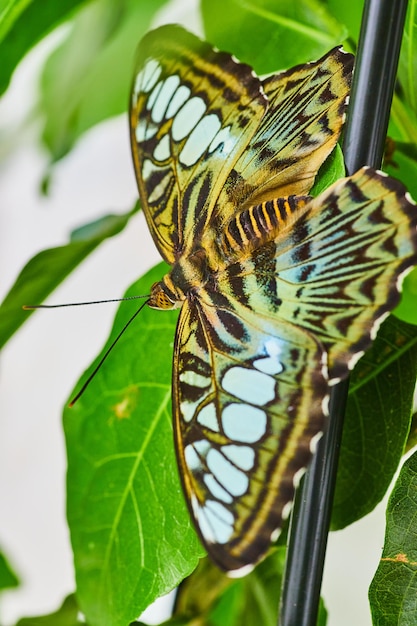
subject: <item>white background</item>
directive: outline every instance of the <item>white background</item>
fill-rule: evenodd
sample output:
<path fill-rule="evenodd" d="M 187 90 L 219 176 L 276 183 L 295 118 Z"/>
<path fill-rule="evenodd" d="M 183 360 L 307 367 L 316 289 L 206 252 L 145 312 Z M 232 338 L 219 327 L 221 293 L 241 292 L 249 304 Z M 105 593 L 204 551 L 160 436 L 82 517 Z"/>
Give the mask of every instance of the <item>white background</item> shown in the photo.
<path fill-rule="evenodd" d="M 0 606 L 3 626 L 8 626 L 20 617 L 51 612 L 59 606 L 65 596 L 74 590 L 73 566 L 65 515 L 65 452 L 61 421 L 62 406 L 79 375 L 97 353 L 109 332 L 115 309 L 112 305 L 37 312 L 12 339 L 2 353 L 0 364 L 0 544 L 24 583 L 18 590 L 5 593 Z M 0 156 L 7 154 L 0 167 L 0 299 L 6 294 L 23 266 L 37 251 L 66 243 L 70 230 L 108 212 L 125 212 L 132 207 L 137 195 L 128 143 L 127 120 L 124 116 L 102 124 L 87 133 L 67 158 L 54 169 L 48 198 L 39 196 L 39 186 L 47 164 L 47 156 L 37 142 L 37 124 L 26 124 L 25 131 L 14 132 L 36 97 L 36 81 L 41 62 L 47 52 L 65 32 L 62 28 L 27 57 L 15 74 L 10 92 L 0 104 Z M 323 594 L 330 614 L 329 626 L 371 625 L 366 592 L 378 562 L 384 534 L 384 514 L 381 505 L 377 511 L 349 529 L 330 535 Z M 137 215 L 122 234 L 105 243 L 52 295 L 51 302 L 63 302 L 119 297 L 136 278 L 159 260 L 142 215 Z M 175 2 L 158 17 L 157 23 L 176 21 L 198 30 L 199 22 L 193 0 Z M 161 611 L 153 611 L 154 624 L 167 616 Z"/>

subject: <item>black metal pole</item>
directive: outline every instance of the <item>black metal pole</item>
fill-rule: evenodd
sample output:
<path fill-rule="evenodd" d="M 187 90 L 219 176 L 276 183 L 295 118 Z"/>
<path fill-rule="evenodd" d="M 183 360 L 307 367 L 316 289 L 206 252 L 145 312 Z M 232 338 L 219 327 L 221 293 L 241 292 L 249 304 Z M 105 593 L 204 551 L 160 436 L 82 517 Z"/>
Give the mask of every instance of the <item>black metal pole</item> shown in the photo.
<path fill-rule="evenodd" d="M 321 441 L 295 501 L 291 524 L 286 570 L 284 577 L 279 626 L 315 626 L 317 619 L 321 585 L 340 446 L 349 382 L 345 380 L 333 388 L 330 399 L 330 416 L 328 429 Z M 407 6 L 407 0 L 365 0 L 364 10 L 344 141 L 344 153 L 347 172 L 351 174 L 364 165 L 380 167 L 382 160 Z"/>

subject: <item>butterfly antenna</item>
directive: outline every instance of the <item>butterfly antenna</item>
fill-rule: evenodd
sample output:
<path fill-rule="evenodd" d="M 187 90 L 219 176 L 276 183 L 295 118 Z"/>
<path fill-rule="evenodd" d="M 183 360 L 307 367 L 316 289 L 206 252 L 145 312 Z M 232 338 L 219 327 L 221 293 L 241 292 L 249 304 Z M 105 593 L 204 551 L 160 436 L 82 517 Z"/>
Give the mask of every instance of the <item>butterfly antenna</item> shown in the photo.
<path fill-rule="evenodd" d="M 73 407 L 76 401 L 82 396 L 86 389 L 97 373 L 109 355 L 112 350 L 123 334 L 144 307 L 149 301 L 149 297 L 131 317 L 123 327 L 111 344 L 107 349 L 97 365 L 96 366 L 83 385 L 80 390 L 70 402 L 68 407 Z M 142 296 L 136 296 L 131 298 L 125 298 L 128 299 L 134 299 L 138 297 L 144 297 Z"/>
<path fill-rule="evenodd" d="M 47 305 L 43 304 L 31 305 L 22 305 L 23 310 L 48 309 L 68 307 L 77 306 L 81 306 L 98 304 L 116 302 L 120 302 L 132 300 L 145 298 L 149 298 L 149 294 L 145 295 L 138 295 L 127 297 L 121 298 L 92 301 L 78 302 L 70 303 L 66 303 Z"/>

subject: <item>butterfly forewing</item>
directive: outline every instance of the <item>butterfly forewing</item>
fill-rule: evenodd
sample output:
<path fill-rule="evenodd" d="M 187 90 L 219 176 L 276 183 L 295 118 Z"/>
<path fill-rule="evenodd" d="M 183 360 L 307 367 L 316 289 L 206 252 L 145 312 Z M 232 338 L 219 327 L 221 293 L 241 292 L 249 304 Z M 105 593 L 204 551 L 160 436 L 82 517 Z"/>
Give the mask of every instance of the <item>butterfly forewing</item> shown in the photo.
<path fill-rule="evenodd" d="M 267 106 L 267 101 L 260 82 L 249 66 L 239 63 L 228 54 L 214 51 L 210 46 L 180 27 L 167 26 L 150 33 L 143 39 L 139 47 L 136 68 L 137 74 L 132 88 L 130 120 L 132 152 L 143 207 L 153 238 L 164 259 L 172 263 L 189 249 L 209 223 L 212 209 L 229 172 L 256 130 Z"/>
<path fill-rule="evenodd" d="M 262 81 L 263 89 L 268 99 L 268 113 L 263 118 L 256 133 L 235 166 L 221 194 L 216 211 L 227 218 L 236 206 L 294 194 L 302 195 L 308 192 L 312 186 L 319 167 L 335 147 L 342 128 L 350 86 L 353 63 L 353 56 L 336 47 L 319 60 L 269 77 Z"/>

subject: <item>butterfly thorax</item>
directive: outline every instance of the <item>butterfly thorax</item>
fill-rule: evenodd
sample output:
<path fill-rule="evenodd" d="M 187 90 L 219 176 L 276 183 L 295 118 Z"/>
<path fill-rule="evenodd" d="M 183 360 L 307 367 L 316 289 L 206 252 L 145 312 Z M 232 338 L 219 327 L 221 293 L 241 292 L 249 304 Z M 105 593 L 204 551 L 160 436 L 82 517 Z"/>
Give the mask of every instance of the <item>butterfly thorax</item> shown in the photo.
<path fill-rule="evenodd" d="M 280 235 L 294 223 L 295 219 L 310 200 L 308 196 L 291 196 L 264 202 L 237 212 L 219 234 L 210 229 L 199 246 L 188 254 L 183 253 L 174 264 L 170 273 L 152 287 L 149 304 L 152 308 L 165 309 L 179 308 L 186 298 L 191 299 L 210 282 L 212 290 L 216 290 L 215 286 L 218 276 L 225 270 L 247 258 Z"/>
<path fill-rule="evenodd" d="M 191 297 L 209 281 L 211 275 L 208 266 L 207 254 L 203 249 L 199 248 L 187 256 L 180 257 L 178 261 L 173 265 L 170 273 L 165 275 L 162 280 L 156 283 L 152 287 L 148 304 L 151 308 L 166 309 L 172 309 L 180 307 L 185 299 Z"/>

